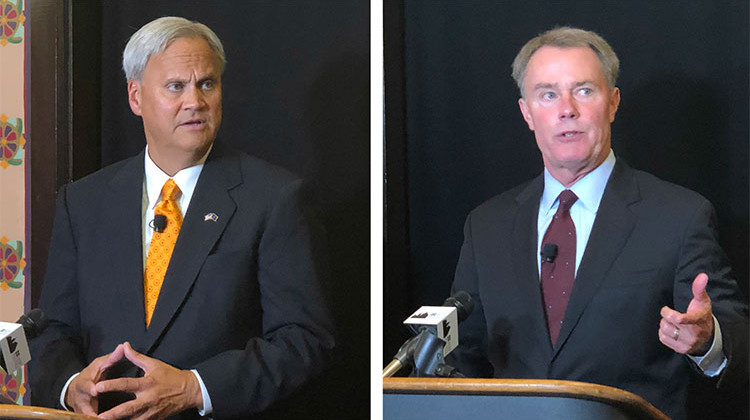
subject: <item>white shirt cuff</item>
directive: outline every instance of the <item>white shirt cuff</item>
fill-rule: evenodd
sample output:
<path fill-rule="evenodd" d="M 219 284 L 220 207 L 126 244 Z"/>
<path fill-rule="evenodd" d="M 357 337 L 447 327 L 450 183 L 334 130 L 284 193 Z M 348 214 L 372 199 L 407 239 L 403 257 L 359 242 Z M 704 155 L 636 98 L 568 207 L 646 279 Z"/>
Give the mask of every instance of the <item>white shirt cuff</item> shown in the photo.
<path fill-rule="evenodd" d="M 199 373 L 195 369 L 191 369 L 191 371 L 196 377 L 200 385 L 203 403 L 203 409 L 199 411 L 199 416 L 206 416 L 212 413 L 213 409 L 210 397 L 203 381 Z"/>
<path fill-rule="evenodd" d="M 65 396 L 68 388 L 71 382 L 74 378 L 80 374 L 80 372 L 73 374 L 69 379 L 68 379 L 63 388 L 61 392 L 60 399 L 60 404 L 65 410 L 70 411 L 72 411 L 66 406 L 65 401 Z"/>
<path fill-rule="evenodd" d="M 714 339 L 710 348 L 706 354 L 702 356 L 692 356 L 688 355 L 702 371 L 707 376 L 714 377 L 721 373 L 725 367 L 728 361 L 723 351 L 723 345 L 722 336 L 719 324 L 716 318 L 712 316 L 714 323 Z"/>

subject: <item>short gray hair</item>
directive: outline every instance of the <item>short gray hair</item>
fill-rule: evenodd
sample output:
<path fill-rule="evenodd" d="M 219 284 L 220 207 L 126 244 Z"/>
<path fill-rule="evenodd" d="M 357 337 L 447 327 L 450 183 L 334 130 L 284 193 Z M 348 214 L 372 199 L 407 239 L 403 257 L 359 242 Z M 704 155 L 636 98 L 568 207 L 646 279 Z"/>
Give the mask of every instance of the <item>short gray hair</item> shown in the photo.
<path fill-rule="evenodd" d="M 161 53 L 175 40 L 179 38 L 201 38 L 205 40 L 214 54 L 219 66 L 219 74 L 223 74 L 226 62 L 223 46 L 217 35 L 205 25 L 198 22 L 193 22 L 180 17 L 162 17 L 147 23 L 131 36 L 123 52 L 123 68 L 127 81 L 134 80 L 142 81 L 143 72 L 149 59 L 153 56 Z"/>
<path fill-rule="evenodd" d="M 571 27 L 559 27 L 547 31 L 528 41 L 521 49 L 515 58 L 512 65 L 512 75 L 520 91 L 522 98 L 524 94 L 524 81 L 531 56 L 540 48 L 544 46 L 549 46 L 561 48 L 588 47 L 595 52 L 599 60 L 604 75 L 610 88 L 614 88 L 619 74 L 619 60 L 610 45 L 600 36 L 593 32 Z"/>

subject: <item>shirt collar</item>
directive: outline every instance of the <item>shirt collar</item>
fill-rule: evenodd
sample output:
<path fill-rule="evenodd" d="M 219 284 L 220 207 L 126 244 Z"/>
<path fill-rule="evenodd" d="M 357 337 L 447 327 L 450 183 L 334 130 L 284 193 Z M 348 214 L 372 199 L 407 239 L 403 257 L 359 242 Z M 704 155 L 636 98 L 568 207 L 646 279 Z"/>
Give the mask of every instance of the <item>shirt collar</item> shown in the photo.
<path fill-rule="evenodd" d="M 592 213 L 597 213 L 606 185 L 611 174 L 616 160 L 612 149 L 611 149 L 605 161 L 592 171 L 579 180 L 569 188 L 575 193 L 578 198 L 576 204 L 580 203 L 581 206 Z M 566 187 L 553 177 L 545 167 L 544 172 L 544 189 L 540 203 L 540 212 L 548 213 L 552 210 L 558 196 Z"/>
<path fill-rule="evenodd" d="M 181 203 L 186 203 L 190 201 L 200 174 L 213 145 L 209 149 L 196 165 L 180 170 L 172 178 L 164 172 L 152 161 L 149 155 L 147 144 L 145 152 L 145 176 L 146 190 L 148 201 L 148 208 L 152 209 L 158 204 L 163 186 L 166 181 L 171 178 L 177 185 L 182 193 L 180 200 Z"/>

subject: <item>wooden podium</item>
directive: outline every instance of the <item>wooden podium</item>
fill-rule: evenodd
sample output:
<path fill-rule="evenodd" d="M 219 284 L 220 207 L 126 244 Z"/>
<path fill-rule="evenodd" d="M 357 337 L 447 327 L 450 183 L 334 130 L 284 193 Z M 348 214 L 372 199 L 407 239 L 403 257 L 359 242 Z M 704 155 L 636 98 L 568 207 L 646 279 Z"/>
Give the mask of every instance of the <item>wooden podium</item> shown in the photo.
<path fill-rule="evenodd" d="M 569 381 L 545 380 L 491 379 L 390 378 L 383 378 L 383 420 L 437 420 L 441 419 L 460 420 L 504 419 L 521 420 L 563 419 L 610 420 L 669 420 L 669 418 L 641 397 L 626 391 L 602 385 Z"/>
<path fill-rule="evenodd" d="M 0 419 L 4 420 L 9 419 L 26 419 L 49 420 L 94 420 L 97 418 L 71 412 L 46 408 L 30 406 L 25 406 L 6 404 L 0 404 Z"/>

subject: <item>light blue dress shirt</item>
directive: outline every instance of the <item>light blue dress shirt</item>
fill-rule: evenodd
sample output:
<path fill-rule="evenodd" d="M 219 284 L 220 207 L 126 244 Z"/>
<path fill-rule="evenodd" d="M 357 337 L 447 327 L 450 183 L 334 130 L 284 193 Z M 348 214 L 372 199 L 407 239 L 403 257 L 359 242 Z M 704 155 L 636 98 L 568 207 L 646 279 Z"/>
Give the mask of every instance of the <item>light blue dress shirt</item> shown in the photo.
<path fill-rule="evenodd" d="M 576 229 L 576 250 L 575 271 L 576 275 L 590 235 L 606 185 L 613 171 L 616 159 L 611 149 L 603 163 L 579 180 L 569 188 L 575 193 L 578 199 L 571 207 L 570 214 Z M 550 224 L 559 204 L 558 195 L 567 188 L 551 175 L 545 167 L 544 172 L 544 190 L 541 197 L 537 225 L 538 238 L 537 255 L 538 271 L 541 277 L 541 250 L 543 237 Z M 688 356 L 698 365 L 705 375 L 713 377 L 719 374 L 727 364 L 727 359 L 723 352 L 723 346 L 720 327 L 718 322 L 714 316 L 714 340 L 708 352 L 703 357 Z"/>

